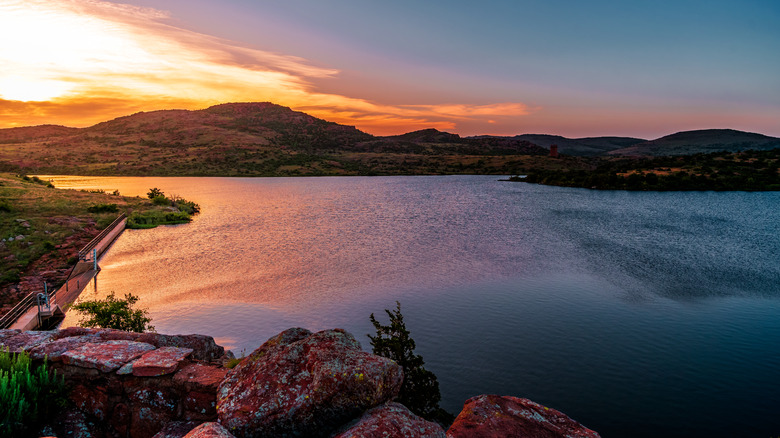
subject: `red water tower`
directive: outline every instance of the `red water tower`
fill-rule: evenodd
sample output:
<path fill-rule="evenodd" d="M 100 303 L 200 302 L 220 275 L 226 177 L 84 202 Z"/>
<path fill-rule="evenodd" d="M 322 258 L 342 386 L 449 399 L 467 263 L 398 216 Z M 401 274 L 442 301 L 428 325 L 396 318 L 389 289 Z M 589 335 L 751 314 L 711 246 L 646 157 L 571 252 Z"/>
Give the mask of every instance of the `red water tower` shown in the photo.
<path fill-rule="evenodd" d="M 556 145 L 551 145 L 550 148 L 550 157 L 554 158 L 558 158 L 559 154 L 558 153 L 558 146 Z"/>

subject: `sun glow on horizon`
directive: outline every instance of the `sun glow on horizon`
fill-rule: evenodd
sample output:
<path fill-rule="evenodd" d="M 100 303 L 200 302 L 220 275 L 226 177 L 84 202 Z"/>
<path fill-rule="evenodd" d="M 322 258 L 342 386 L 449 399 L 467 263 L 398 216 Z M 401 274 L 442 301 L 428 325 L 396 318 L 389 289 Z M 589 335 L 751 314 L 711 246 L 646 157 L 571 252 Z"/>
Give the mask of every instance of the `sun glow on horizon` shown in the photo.
<path fill-rule="evenodd" d="M 389 134 L 424 128 L 455 129 L 460 122 L 522 116 L 533 111 L 521 103 L 421 105 L 388 105 L 349 96 L 319 92 L 312 84 L 313 79 L 338 77 L 338 70 L 314 65 L 303 58 L 250 48 L 172 25 L 166 12 L 100 0 L 65 0 L 57 3 L 39 0 L 7 0 L 0 8 L 0 127 L 50 123 L 85 126 L 134 112 L 176 108 L 201 109 L 218 103 L 242 101 L 269 101 L 340 123 L 352 125 L 372 133 Z"/>

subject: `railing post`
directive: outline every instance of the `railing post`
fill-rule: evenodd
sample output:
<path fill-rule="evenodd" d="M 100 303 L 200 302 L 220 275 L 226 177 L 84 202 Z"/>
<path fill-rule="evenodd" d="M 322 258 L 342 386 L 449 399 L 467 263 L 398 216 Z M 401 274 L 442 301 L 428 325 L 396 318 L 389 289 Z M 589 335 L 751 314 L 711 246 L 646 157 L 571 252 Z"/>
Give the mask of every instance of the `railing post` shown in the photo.
<path fill-rule="evenodd" d="M 93 270 L 97 271 L 97 249 L 95 248 L 93 248 Z"/>

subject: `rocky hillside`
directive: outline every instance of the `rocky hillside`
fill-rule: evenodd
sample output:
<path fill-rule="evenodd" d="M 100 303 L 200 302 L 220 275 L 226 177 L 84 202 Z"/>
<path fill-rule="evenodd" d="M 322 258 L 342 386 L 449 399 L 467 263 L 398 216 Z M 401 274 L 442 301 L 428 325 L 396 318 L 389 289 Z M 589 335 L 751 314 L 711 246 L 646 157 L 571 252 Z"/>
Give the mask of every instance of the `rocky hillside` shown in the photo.
<path fill-rule="evenodd" d="M 575 156 L 596 156 L 603 155 L 613 150 L 624 148 L 646 141 L 642 139 L 629 137 L 603 137 L 569 138 L 555 135 L 537 134 L 522 134 L 514 138 L 527 141 L 543 147 L 549 150 L 551 145 L 557 145 L 559 153 Z"/>
<path fill-rule="evenodd" d="M 101 123 L 91 127 L 79 129 L 51 125 L 0 130 L 0 171 L 31 173 L 110 175 L 224 175 L 247 176 L 398 174 L 487 173 L 501 174 L 512 173 L 519 163 L 531 156 L 545 156 L 545 149 L 523 140 L 513 139 L 472 139 L 433 130 L 421 131 L 400 136 L 376 137 L 349 126 L 333 123 L 271 103 L 230 103 L 196 111 L 174 110 L 143 112 Z"/>
<path fill-rule="evenodd" d="M 73 327 L 68 329 L 46 332 L 21 332 L 14 330 L 0 330 L 0 345 L 13 353 L 26 352 L 39 363 L 47 356 L 50 366 L 63 376 L 70 387 L 70 404 L 41 432 L 58 436 L 160 438 L 201 437 L 336 437 L 463 438 L 477 436 L 529 436 L 547 438 L 598 438 L 598 434 L 559 412 L 526 399 L 506 396 L 484 395 L 471 398 L 447 431 L 438 424 L 424 420 L 393 400 L 399 392 L 404 376 L 401 367 L 389 359 L 364 352 L 351 334 L 339 329 L 312 332 L 299 328 L 289 329 L 271 338 L 232 369 L 224 368 L 224 350 L 209 337 L 200 335 L 168 335 Z"/>

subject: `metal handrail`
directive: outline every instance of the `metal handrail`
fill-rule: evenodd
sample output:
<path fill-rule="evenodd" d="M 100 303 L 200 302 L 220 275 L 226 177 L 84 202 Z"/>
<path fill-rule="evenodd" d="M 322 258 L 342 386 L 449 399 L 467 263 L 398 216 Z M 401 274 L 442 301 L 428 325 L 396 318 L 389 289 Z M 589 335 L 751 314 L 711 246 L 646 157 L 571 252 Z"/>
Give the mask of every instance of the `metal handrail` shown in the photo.
<path fill-rule="evenodd" d="M 0 318 L 0 329 L 7 329 L 31 308 L 35 302 L 35 298 L 39 292 L 32 292 L 24 298 L 5 315 Z"/>
<path fill-rule="evenodd" d="M 37 304 L 36 297 L 41 292 L 32 292 L 23 299 L 7 313 L 0 318 L 0 329 L 5 329 L 9 327 L 15 322 L 31 308 Z M 78 252 L 79 261 L 85 260 L 89 251 L 96 247 L 99 242 L 104 238 L 123 220 L 127 218 L 126 214 L 122 213 L 108 226 L 103 230 L 84 247 Z M 70 280 L 75 268 L 78 264 L 78 261 L 66 279 L 65 284 Z M 56 293 L 58 289 L 54 288 L 48 295 L 56 299 Z"/>
<path fill-rule="evenodd" d="M 99 244 L 100 241 L 104 238 L 123 220 L 127 218 L 126 214 L 122 213 L 109 225 L 104 229 L 94 238 L 78 252 L 78 256 L 80 260 L 85 260 L 90 251 Z"/>

